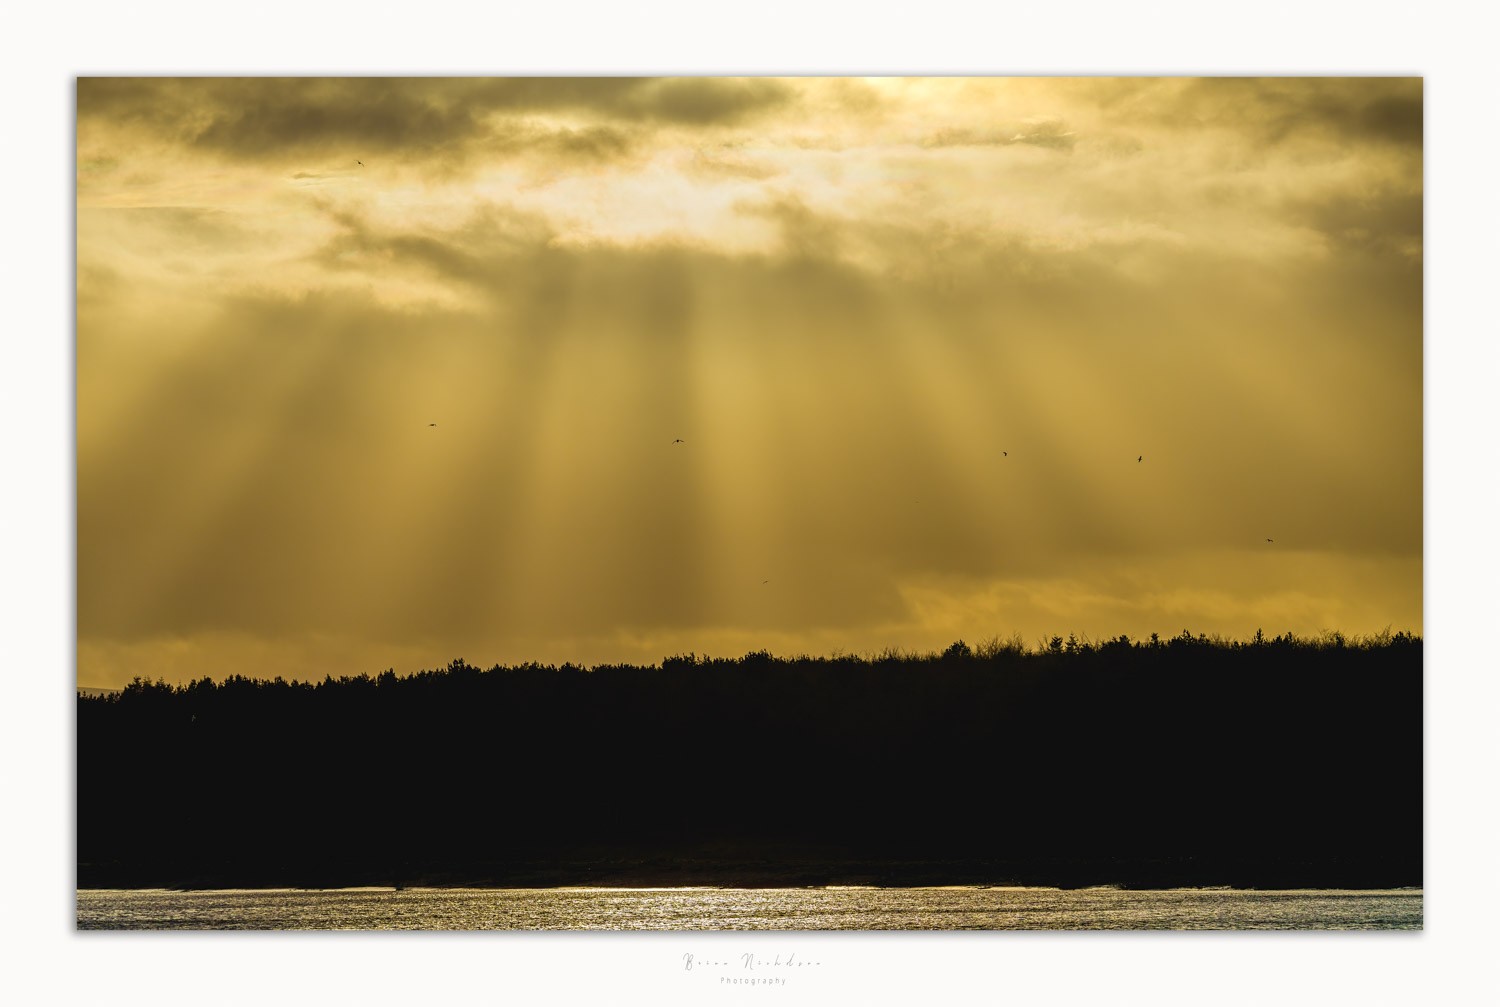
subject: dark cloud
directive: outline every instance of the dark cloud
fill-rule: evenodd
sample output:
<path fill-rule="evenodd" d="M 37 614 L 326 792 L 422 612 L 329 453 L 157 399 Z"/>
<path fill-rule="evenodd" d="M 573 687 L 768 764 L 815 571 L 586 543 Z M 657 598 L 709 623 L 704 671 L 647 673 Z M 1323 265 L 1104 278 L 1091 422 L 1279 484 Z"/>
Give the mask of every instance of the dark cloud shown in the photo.
<path fill-rule="evenodd" d="M 1123 89 L 1099 88 L 1101 107 L 1118 123 L 1145 121 L 1180 128 L 1222 128 L 1240 132 L 1262 143 L 1274 144 L 1301 139 L 1330 139 L 1419 148 L 1422 140 L 1422 80 L 1418 78 L 1382 78 L 1330 77 L 1322 78 L 1160 78 L 1135 80 Z"/>
<path fill-rule="evenodd" d="M 536 275 L 539 264 L 563 258 L 551 246 L 556 233 L 542 217 L 497 205 L 480 206 L 461 227 L 418 230 L 383 229 L 373 225 L 356 211 L 328 209 L 329 218 L 340 228 L 339 233 L 313 255 L 311 260 L 329 269 L 362 273 L 377 271 L 415 271 L 495 297 L 507 296 Z"/>
<path fill-rule="evenodd" d="M 454 158 L 475 149 L 513 153 L 526 149 L 597 159 L 621 155 L 631 147 L 631 137 L 643 127 L 732 125 L 792 103 L 795 94 L 787 84 L 769 79 L 695 78 L 335 78 L 79 78 L 78 87 L 79 120 L 102 120 L 146 130 L 166 141 L 239 157 L 268 158 L 296 154 L 370 153 L 409 160 Z M 514 119 L 531 113 L 560 113 L 582 117 L 578 125 L 547 131 Z"/>
<path fill-rule="evenodd" d="M 610 118 L 651 121 L 703 126 L 731 124 L 794 104 L 797 93 L 783 81 L 765 78 L 681 77 L 671 78 L 578 77 L 574 78 L 498 78 L 444 82 L 485 110 L 524 111 L 568 110 Z"/>
<path fill-rule="evenodd" d="M 605 126 L 572 129 L 561 128 L 531 139 L 529 143 L 551 149 L 563 154 L 598 160 L 612 160 L 623 156 L 631 150 L 635 139 L 632 133 L 623 129 Z"/>
<path fill-rule="evenodd" d="M 319 99 L 314 92 L 274 88 L 213 110 L 207 123 L 194 131 L 190 141 L 198 147 L 254 156 L 283 149 L 327 151 L 367 147 L 379 151 L 407 149 L 429 154 L 474 136 L 482 129 L 473 107 L 438 104 L 406 90 L 369 89 L 351 101 L 338 94 Z"/>
<path fill-rule="evenodd" d="M 1288 139 L 1327 136 L 1344 141 L 1385 144 L 1419 150 L 1423 134 L 1422 83 L 1420 79 L 1331 78 L 1296 82 L 1298 86 L 1274 79 L 1256 82 L 1245 103 L 1259 114 L 1259 127 L 1270 142 L 1280 142 Z"/>
<path fill-rule="evenodd" d="M 1419 192 L 1372 192 L 1360 194 L 1342 194 L 1314 201 L 1291 202 L 1286 208 L 1287 215 L 1319 231 L 1338 246 L 1361 249 L 1372 254 L 1394 254 L 1408 258 L 1417 269 L 1417 260 L 1410 255 L 1410 249 L 1419 248 L 1423 234 L 1423 195 Z"/>
<path fill-rule="evenodd" d="M 1360 108 L 1355 115 L 1351 126 L 1373 137 L 1405 145 L 1420 146 L 1423 138 L 1423 102 L 1419 86 L 1415 93 L 1390 95 L 1377 98 Z"/>
<path fill-rule="evenodd" d="M 623 110 L 647 118 L 696 125 L 734 123 L 755 114 L 776 109 L 790 103 L 794 94 L 784 83 L 764 79 L 686 78 L 670 78 L 640 83 L 628 90 L 619 107 Z"/>
<path fill-rule="evenodd" d="M 923 139 L 923 146 L 930 147 L 1030 145 L 1067 152 L 1073 149 L 1078 139 L 1077 133 L 1057 119 L 1031 120 L 987 130 L 960 128 L 947 128 L 938 131 Z"/>

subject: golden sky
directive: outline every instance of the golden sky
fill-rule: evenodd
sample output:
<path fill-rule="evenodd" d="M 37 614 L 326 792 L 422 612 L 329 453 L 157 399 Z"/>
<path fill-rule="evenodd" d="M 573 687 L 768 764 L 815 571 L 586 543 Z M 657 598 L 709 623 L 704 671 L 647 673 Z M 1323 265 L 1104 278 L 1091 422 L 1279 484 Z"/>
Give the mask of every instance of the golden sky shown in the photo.
<path fill-rule="evenodd" d="M 78 667 L 81 686 L 235 673 L 311 677 L 471 663 L 657 661 L 670 654 L 874 652 L 1011 636 L 1370 632 L 1422 628 L 1422 85 L 1420 79 L 950 78 L 906 79 L 83 79 L 78 82 Z"/>

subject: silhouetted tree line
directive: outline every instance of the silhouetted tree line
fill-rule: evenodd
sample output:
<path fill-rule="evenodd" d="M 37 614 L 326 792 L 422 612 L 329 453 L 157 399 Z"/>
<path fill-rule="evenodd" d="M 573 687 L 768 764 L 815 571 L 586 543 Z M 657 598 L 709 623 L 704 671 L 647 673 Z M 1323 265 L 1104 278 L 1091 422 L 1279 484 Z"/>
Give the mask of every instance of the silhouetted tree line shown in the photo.
<path fill-rule="evenodd" d="M 78 849 L 80 886 L 662 883 L 1003 883 L 1377 887 L 1421 884 L 1422 640 L 1403 633 L 1364 640 L 1263 638 L 1237 643 L 1186 634 L 1173 639 L 1084 641 L 1056 637 L 1031 650 L 1015 640 L 928 654 L 779 658 L 763 651 L 728 660 L 679 655 L 656 665 L 474 667 L 458 659 L 441 670 L 305 682 L 235 676 L 177 686 L 137 679 L 117 695 L 78 698 Z"/>

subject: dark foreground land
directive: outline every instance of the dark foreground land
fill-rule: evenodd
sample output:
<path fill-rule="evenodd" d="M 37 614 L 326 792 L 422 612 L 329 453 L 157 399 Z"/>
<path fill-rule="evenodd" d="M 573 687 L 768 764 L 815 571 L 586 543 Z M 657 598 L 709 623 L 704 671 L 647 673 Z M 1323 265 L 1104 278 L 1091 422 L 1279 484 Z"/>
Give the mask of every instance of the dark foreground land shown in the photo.
<path fill-rule="evenodd" d="M 1268 639 L 1236 644 L 1185 635 L 1167 641 L 1061 642 L 1031 653 L 1016 645 L 872 658 L 671 658 L 657 666 L 475 668 L 457 660 L 441 671 L 300 683 L 233 678 L 174 687 L 138 681 L 119 694 L 78 698 L 78 887 L 713 885 L 736 886 L 988 884 L 1368 888 L 1421 885 L 1422 642 L 1404 633 L 1371 641 Z"/>

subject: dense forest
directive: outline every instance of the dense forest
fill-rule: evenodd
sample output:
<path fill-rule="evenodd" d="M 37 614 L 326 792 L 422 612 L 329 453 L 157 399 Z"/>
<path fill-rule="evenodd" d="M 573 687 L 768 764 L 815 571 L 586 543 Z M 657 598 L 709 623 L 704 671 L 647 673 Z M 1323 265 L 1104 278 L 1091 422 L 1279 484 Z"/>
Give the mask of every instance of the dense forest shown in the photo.
<path fill-rule="evenodd" d="M 233 677 L 175 686 L 138 679 L 118 694 L 78 696 L 77 841 L 79 887 L 232 886 L 667 884 L 777 885 L 874 884 L 1231 885 L 1257 887 L 1395 887 L 1422 883 L 1422 639 L 1412 636 L 1214 639 L 1184 633 L 1175 639 L 961 643 L 939 654 L 775 658 L 764 651 L 729 660 L 677 655 L 656 666 L 475 667 L 458 660 L 439 670 L 304 682 Z"/>

